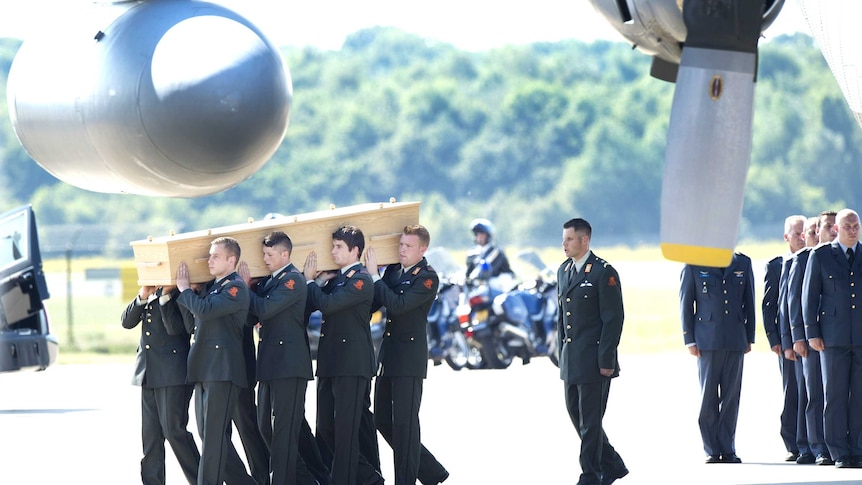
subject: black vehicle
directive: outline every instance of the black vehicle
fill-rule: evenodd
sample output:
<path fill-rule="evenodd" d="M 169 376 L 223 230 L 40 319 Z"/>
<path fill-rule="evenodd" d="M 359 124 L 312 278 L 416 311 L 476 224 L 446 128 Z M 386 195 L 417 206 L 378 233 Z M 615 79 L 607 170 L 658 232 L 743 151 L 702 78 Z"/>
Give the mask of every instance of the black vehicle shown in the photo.
<path fill-rule="evenodd" d="M 59 350 L 58 338 L 50 334 L 47 314 L 43 301 L 49 297 L 45 276 L 43 272 L 35 218 L 31 205 L 26 205 L 0 215 L 0 372 L 27 370 L 43 370 L 56 361 Z"/>

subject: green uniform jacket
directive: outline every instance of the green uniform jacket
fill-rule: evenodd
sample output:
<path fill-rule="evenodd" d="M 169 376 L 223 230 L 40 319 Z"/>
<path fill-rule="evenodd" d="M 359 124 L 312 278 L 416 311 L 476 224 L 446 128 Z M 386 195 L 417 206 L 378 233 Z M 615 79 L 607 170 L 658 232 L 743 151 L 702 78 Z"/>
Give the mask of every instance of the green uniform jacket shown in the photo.
<path fill-rule="evenodd" d="M 558 328 L 560 355 L 559 359 L 561 379 L 570 384 L 580 384 L 599 381 L 606 378 L 600 374 L 599 368 L 614 369 L 613 378 L 619 374 L 617 349 L 621 336 L 624 314 L 620 280 L 616 270 L 609 264 L 591 252 L 579 273 L 574 273 L 574 263 L 567 259 L 558 270 L 558 283 L 559 309 Z"/>
<path fill-rule="evenodd" d="M 401 270 L 401 264 L 388 265 L 382 279 L 374 283 L 375 298 L 372 311 L 385 306 L 387 320 L 378 358 L 379 366 L 379 375 L 389 377 L 426 377 L 428 357 L 427 336 L 427 316 L 436 297 L 440 279 L 424 258 L 404 275 L 399 274 Z"/>

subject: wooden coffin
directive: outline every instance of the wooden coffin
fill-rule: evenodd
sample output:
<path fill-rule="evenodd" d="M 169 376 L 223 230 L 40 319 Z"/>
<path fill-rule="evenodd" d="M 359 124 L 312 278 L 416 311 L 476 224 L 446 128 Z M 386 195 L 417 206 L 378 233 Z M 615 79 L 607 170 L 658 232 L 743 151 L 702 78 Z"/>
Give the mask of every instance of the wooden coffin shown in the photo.
<path fill-rule="evenodd" d="M 253 277 L 269 276 L 269 272 L 263 262 L 262 241 L 267 234 L 275 230 L 285 231 L 294 243 L 290 261 L 301 270 L 307 256 L 313 249 L 316 253 L 319 271 L 338 269 L 331 256 L 332 233 L 344 224 L 351 224 L 359 228 L 364 234 L 366 247 L 374 247 L 379 265 L 399 262 L 398 247 L 401 233 L 406 225 L 418 224 L 420 202 L 397 202 L 393 200 L 387 203 L 369 203 L 302 214 L 261 221 L 250 220 L 246 223 L 162 237 L 149 237 L 145 240 L 131 241 L 138 277 L 138 285 L 175 285 L 177 272 L 180 262 L 185 261 L 189 268 L 191 282 L 200 283 L 212 280 L 207 264 L 211 240 L 223 236 L 231 236 L 238 240 L 242 251 L 240 260 L 247 262 Z"/>

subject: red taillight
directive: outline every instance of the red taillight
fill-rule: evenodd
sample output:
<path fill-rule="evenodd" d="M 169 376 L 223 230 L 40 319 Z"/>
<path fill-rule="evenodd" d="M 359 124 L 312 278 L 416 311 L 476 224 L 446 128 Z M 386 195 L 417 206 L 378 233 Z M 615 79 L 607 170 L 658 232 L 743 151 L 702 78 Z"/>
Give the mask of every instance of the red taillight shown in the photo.
<path fill-rule="evenodd" d="M 479 306 L 487 302 L 488 301 L 488 297 L 484 294 L 479 294 L 481 295 L 475 295 L 470 297 L 469 302 L 470 306 L 475 307 Z"/>
<path fill-rule="evenodd" d="M 470 321 L 470 314 L 468 313 L 466 314 L 460 314 L 458 315 L 459 325 L 460 323 L 462 327 L 464 324 L 468 324 Z"/>
<path fill-rule="evenodd" d="M 465 337 L 469 339 L 472 338 L 474 333 L 473 330 L 472 326 L 468 326 L 464 332 L 465 333 Z"/>

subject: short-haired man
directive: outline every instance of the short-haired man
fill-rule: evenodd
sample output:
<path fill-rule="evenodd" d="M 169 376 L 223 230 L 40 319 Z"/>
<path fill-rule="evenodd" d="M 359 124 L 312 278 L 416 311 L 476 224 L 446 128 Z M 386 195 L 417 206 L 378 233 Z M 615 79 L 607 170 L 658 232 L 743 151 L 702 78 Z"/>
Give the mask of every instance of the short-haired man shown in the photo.
<path fill-rule="evenodd" d="M 292 241 L 284 231 L 273 231 L 264 237 L 262 242 L 263 260 L 270 273 L 269 277 L 257 283 L 255 291 L 251 294 L 248 324 L 252 326 L 259 324 L 259 334 L 256 373 L 258 382 L 257 421 L 270 452 L 271 485 L 301 484 L 314 484 L 315 480 L 309 473 L 299 455 L 299 439 L 305 414 L 305 399 L 307 384 L 313 378 L 311 357 L 304 319 L 307 293 L 307 284 L 301 271 L 291 261 Z M 247 263 L 242 261 L 238 272 L 248 286 L 251 282 L 251 275 Z"/>
<path fill-rule="evenodd" d="M 831 243 L 837 235 L 835 228 L 835 211 L 824 211 L 814 220 L 814 234 L 810 234 L 811 220 L 806 231 L 806 247 L 796 253 L 790 269 L 787 300 L 792 349 L 785 349 L 785 357 L 796 360 L 795 366 L 799 396 L 798 440 L 800 444 L 800 455 L 797 459 L 798 464 L 814 464 L 831 467 L 834 463 L 825 443 L 823 421 L 824 397 L 820 353 L 810 348 L 806 340 L 802 304 L 804 277 L 811 251 L 820 243 Z"/>
<path fill-rule="evenodd" d="M 810 255 L 804 278 L 802 303 L 806 334 L 810 347 L 821 353 L 825 402 L 824 411 L 824 437 L 831 456 L 838 468 L 862 468 L 862 397 L 862 291 L 862 257 L 857 256 L 862 247 L 859 243 L 860 222 L 858 214 L 850 209 L 843 209 L 836 214 L 837 240 L 817 247 Z"/>
<path fill-rule="evenodd" d="M 393 449 L 396 485 L 414 485 L 418 477 L 424 485 L 441 483 L 449 474 L 420 441 L 419 411 L 423 389 L 423 381 L 427 375 L 428 350 L 427 345 L 427 317 L 437 293 L 439 282 L 437 274 L 424 257 L 430 242 L 430 234 L 423 225 L 409 225 L 404 228 L 399 241 L 399 262 L 387 266 L 382 277 L 378 273 L 377 259 L 373 247 L 366 248 L 366 267 L 372 271 L 375 295 L 372 311 L 385 307 L 387 320 L 378 360 L 379 371 L 376 380 L 374 398 L 374 421 L 376 428 Z"/>
<path fill-rule="evenodd" d="M 801 449 L 797 441 L 797 422 L 799 414 L 799 398 L 795 368 L 795 358 L 786 358 L 783 349 L 792 348 L 792 342 L 786 309 L 788 277 L 794 254 L 804 246 L 805 215 L 794 215 L 786 218 L 784 226 L 784 239 L 788 246 L 788 250 L 784 255 L 775 257 L 767 263 L 764 282 L 765 288 L 762 304 L 763 324 L 767 339 L 771 349 L 778 357 L 779 368 L 781 375 L 784 401 L 780 419 L 780 433 L 786 449 L 785 461 L 796 461 L 800 455 L 808 453 L 808 449 Z M 786 332 L 782 331 L 786 327 Z"/>
<path fill-rule="evenodd" d="M 360 428 L 363 412 L 370 404 L 371 379 L 374 372 L 374 353 L 370 330 L 370 310 L 374 295 L 373 282 L 369 273 L 359 262 L 365 245 L 363 233 L 356 226 L 344 225 L 332 234 L 332 258 L 341 270 L 324 274 L 319 277 L 327 282 L 321 287 L 314 279 L 317 274 L 317 259 L 315 251 L 309 253 L 304 266 L 304 274 L 308 282 L 308 301 L 310 310 L 321 310 L 322 319 L 317 357 L 317 438 L 323 459 L 331 462 L 333 484 L 355 484 L 359 475 Z"/>
<path fill-rule="evenodd" d="M 700 429 L 707 463 L 742 463 L 735 450 L 735 438 L 742 382 L 744 354 L 749 352 L 754 341 L 756 317 L 754 279 L 750 257 L 736 251 L 728 267 L 722 268 L 691 265 L 685 265 L 681 273 L 680 306 L 684 342 L 692 356 L 696 356 L 701 390 L 701 404 L 698 422 Z"/>
<path fill-rule="evenodd" d="M 611 379 L 619 375 L 617 348 L 620 341 L 624 316 L 623 303 L 619 275 L 613 267 L 590 250 L 592 227 L 585 219 L 577 218 L 563 223 L 562 244 L 566 258 L 557 271 L 559 308 L 558 329 L 560 349 L 559 359 L 560 377 L 564 381 L 566 408 L 581 440 L 579 460 L 582 471 L 578 484 L 585 485 L 598 484 L 609 485 L 629 473 L 622 459 L 609 442 L 602 424 L 609 394 Z"/>
<path fill-rule="evenodd" d="M 220 484 L 230 477 L 236 477 L 236 484 L 241 476 L 247 483 L 255 483 L 243 470 L 233 470 L 235 464 L 242 465 L 230 440 L 230 426 L 240 389 L 249 385 L 246 373 L 242 345 L 249 304 L 249 290 L 235 271 L 241 252 L 239 245 L 235 238 L 221 237 L 212 241 L 209 252 L 208 267 L 215 280 L 206 286 L 200 294 L 192 291 L 188 268 L 185 262 L 180 263 L 177 274 L 178 305 L 194 315 L 194 342 L 191 347 L 188 360 L 188 380 L 195 384 L 195 412 L 202 446 L 198 478 L 198 485 Z"/>

